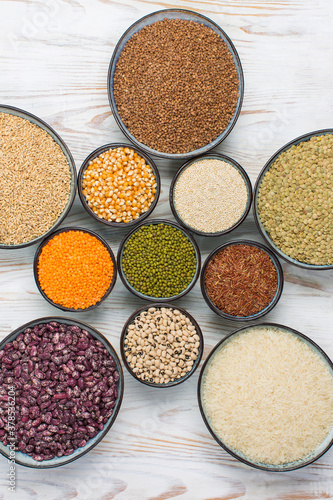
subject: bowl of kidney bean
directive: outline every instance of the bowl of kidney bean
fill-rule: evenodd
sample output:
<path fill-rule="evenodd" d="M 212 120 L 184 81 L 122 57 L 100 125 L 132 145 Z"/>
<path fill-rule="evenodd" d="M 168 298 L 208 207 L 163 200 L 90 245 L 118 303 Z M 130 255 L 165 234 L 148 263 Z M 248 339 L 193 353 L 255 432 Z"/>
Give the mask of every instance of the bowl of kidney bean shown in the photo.
<path fill-rule="evenodd" d="M 36 468 L 50 468 L 67 464 L 75 460 L 94 448 L 110 429 L 116 418 L 121 405 L 124 388 L 124 379 L 120 361 L 113 347 L 103 335 L 92 327 L 84 323 L 62 317 L 47 317 L 37 319 L 22 326 L 6 337 L 0 344 L 0 453 L 8 459 L 25 466 Z"/>

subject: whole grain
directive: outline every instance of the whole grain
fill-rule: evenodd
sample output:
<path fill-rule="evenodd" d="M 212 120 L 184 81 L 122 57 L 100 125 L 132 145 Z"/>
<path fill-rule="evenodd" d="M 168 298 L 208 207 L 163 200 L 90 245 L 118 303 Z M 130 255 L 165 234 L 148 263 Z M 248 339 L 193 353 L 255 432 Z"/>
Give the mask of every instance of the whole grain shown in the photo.
<path fill-rule="evenodd" d="M 239 79 L 233 57 L 226 44 L 218 34 L 212 29 L 197 22 L 178 19 L 165 19 L 147 26 L 132 36 L 123 49 L 117 63 L 114 76 L 114 96 L 118 112 L 124 124 L 137 140 L 151 148 L 164 153 L 186 153 L 202 147 L 216 139 L 227 127 L 235 113 L 239 92 Z"/>
<path fill-rule="evenodd" d="M 198 231 L 213 233 L 225 231 L 235 225 L 243 215 L 246 209 L 249 195 L 244 178 L 236 168 L 229 163 L 218 159 L 202 159 L 191 164 L 179 176 L 174 187 L 174 204 L 179 217 L 189 226 Z"/>
<path fill-rule="evenodd" d="M 0 212 L 1 216 L 0 231 L 0 243 L 7 245 L 17 245 L 26 243 L 43 235 L 54 225 L 66 207 L 69 198 L 71 182 L 71 175 L 68 162 L 60 147 L 45 130 L 27 120 L 8 113 L 0 113 Z"/>
<path fill-rule="evenodd" d="M 155 198 L 157 185 L 155 176 L 151 166 L 147 165 L 145 159 L 141 157 L 131 148 L 120 147 L 113 149 L 109 149 L 90 161 L 83 175 L 82 182 L 82 192 L 91 210 L 100 218 L 110 222 L 120 222 L 127 223 L 137 219 L 148 210 Z"/>
<path fill-rule="evenodd" d="M 333 379 L 331 370 L 314 348 L 293 333 L 280 328 L 262 325 L 255 326 L 236 335 L 222 345 L 213 355 L 205 370 L 202 388 L 202 400 L 205 413 L 212 428 L 222 442 L 234 452 L 257 464 L 280 465 L 310 458 L 315 450 L 327 437 L 333 426 Z"/>

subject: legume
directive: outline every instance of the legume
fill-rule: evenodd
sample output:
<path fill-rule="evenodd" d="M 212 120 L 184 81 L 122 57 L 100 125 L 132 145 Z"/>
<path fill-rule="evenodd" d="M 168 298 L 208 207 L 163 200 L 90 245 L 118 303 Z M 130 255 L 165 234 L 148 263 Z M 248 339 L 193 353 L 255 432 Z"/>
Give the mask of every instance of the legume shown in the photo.
<path fill-rule="evenodd" d="M 108 221 L 127 223 L 140 217 L 143 213 L 147 212 L 155 197 L 157 183 L 152 169 L 134 150 L 129 148 L 120 147 L 115 149 L 110 149 L 92 160 L 83 175 L 82 184 L 82 192 L 89 206 L 97 216 Z"/>
<path fill-rule="evenodd" d="M 122 269 L 127 280 L 134 289 L 145 295 L 158 298 L 175 296 L 184 291 L 190 284 L 195 276 L 197 264 L 194 246 L 187 236 L 179 229 L 166 223 L 142 225 L 132 234 L 125 244 L 122 256 Z"/>
<path fill-rule="evenodd" d="M 132 36 L 123 49 L 117 63 L 114 76 L 114 96 L 118 112 L 124 124 L 137 140 L 155 150 L 167 153 L 185 153 L 202 147 L 216 139 L 226 128 L 234 115 L 238 98 L 239 81 L 236 67 L 231 53 L 222 38 L 212 29 L 197 22 L 178 19 L 165 19 L 147 26 Z"/>
<path fill-rule="evenodd" d="M 278 279 L 276 269 L 269 255 L 263 250 L 252 245 L 240 244 L 235 244 L 226 247 L 212 257 L 207 266 L 204 279 L 207 295 L 215 306 L 222 311 L 230 315 L 246 317 L 260 312 L 272 302 L 277 290 Z"/>
<path fill-rule="evenodd" d="M 200 337 L 190 319 L 177 309 L 152 307 L 147 310 L 141 312 L 128 327 L 124 340 L 124 350 L 127 361 L 134 374 L 141 380 L 156 384 L 167 384 L 184 377 L 191 371 L 199 354 L 200 346 Z"/>
<path fill-rule="evenodd" d="M 67 160 L 60 147 L 46 131 L 26 119 L 6 113 L 0 113 L 0 210 L 1 214 L 0 235 L 0 243 L 7 245 L 17 245 L 29 242 L 45 234 L 56 222 L 63 212 L 69 199 L 71 180 L 70 170 Z"/>
<path fill-rule="evenodd" d="M 82 231 L 73 230 L 59 233 L 49 240 L 43 247 L 38 260 L 38 278 L 40 286 L 49 299 L 64 307 L 76 309 L 85 309 L 99 302 L 104 296 L 111 284 L 114 272 L 112 259 L 108 250 L 101 241 L 89 233 Z"/>
<path fill-rule="evenodd" d="M 17 450 L 27 454 L 37 461 L 49 460 L 53 458 L 70 455 L 78 448 L 82 447 L 102 430 L 113 412 L 118 396 L 118 386 L 119 374 L 114 360 L 102 343 L 85 330 L 78 327 L 56 322 L 45 323 L 24 330 L 14 341 L 7 343 L 0 352 L 0 406 L 2 413 L 0 420 L 0 440 L 7 446 L 12 443 L 11 436 L 5 416 L 8 412 L 10 387 L 15 386 L 15 420 L 17 440 L 15 444 Z"/>
<path fill-rule="evenodd" d="M 174 189 L 174 200 L 175 208 L 180 218 L 188 225 L 194 229 L 208 233 L 214 233 L 224 231 L 235 225 L 242 216 L 247 206 L 248 194 L 247 187 L 243 177 L 236 168 L 227 162 L 216 159 L 202 159 L 191 164 L 183 171 L 177 180 Z"/>
<path fill-rule="evenodd" d="M 267 234 L 278 248 L 288 256 L 298 261 L 314 265 L 333 265 L 333 199 L 332 195 L 333 187 L 333 134 L 313 137 L 296 145 L 281 153 L 271 165 L 263 177 L 259 190 L 258 201 L 258 210 L 260 219 Z"/>

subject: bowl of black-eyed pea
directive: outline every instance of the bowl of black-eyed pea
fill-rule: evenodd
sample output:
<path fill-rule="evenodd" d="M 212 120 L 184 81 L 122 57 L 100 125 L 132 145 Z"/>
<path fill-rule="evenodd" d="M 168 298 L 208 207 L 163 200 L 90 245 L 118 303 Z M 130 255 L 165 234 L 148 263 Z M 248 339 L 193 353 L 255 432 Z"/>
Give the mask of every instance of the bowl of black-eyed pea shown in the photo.
<path fill-rule="evenodd" d="M 188 379 L 194 372 L 198 366 L 202 357 L 204 342 L 201 330 L 195 319 L 185 310 L 172 304 L 160 303 L 155 303 L 141 307 L 130 316 L 123 328 L 120 340 L 121 355 L 126 368 L 132 376 L 140 382 L 152 387 L 168 387 L 177 385 Z"/>

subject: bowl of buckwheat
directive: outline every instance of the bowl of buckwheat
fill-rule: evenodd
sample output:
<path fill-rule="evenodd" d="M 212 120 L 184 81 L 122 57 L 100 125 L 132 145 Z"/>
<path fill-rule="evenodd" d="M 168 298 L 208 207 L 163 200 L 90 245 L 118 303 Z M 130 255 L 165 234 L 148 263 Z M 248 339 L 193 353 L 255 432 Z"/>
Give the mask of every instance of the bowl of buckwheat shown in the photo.
<path fill-rule="evenodd" d="M 185 310 L 171 304 L 156 303 L 141 307 L 130 316 L 123 328 L 120 341 L 121 354 L 124 364 L 131 375 L 140 382 L 152 387 L 168 387 L 177 385 L 188 379 L 194 372 L 198 366 L 202 357 L 204 342 L 201 330 L 195 319 Z"/>

